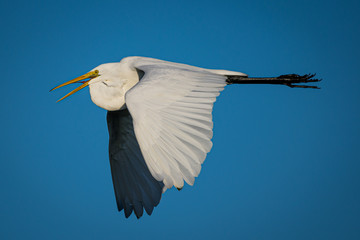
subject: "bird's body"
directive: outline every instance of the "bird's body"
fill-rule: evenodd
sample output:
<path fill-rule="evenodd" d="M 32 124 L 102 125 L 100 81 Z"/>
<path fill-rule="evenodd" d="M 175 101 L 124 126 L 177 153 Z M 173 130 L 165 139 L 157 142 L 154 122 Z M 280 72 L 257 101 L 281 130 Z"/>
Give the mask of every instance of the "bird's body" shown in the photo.
<path fill-rule="evenodd" d="M 170 77 L 181 72 L 196 73 L 199 75 L 203 74 L 205 78 L 209 74 L 216 76 L 221 76 L 225 79 L 223 75 L 229 75 L 248 76 L 242 73 L 223 70 L 210 70 L 183 64 L 168 62 L 151 58 L 137 57 L 127 57 L 116 63 L 109 63 L 101 65 L 92 70 L 99 70 L 100 76 L 90 81 L 89 84 L 91 98 L 94 103 L 100 107 L 110 111 L 120 110 L 125 104 L 125 95 L 133 86 L 137 84 L 145 71 L 149 72 L 149 70 L 155 70 L 157 74 L 161 74 Z M 160 88 L 162 84 L 161 83 L 156 86 Z M 108 79 L 117 79 L 117 81 L 113 81 Z"/>
<path fill-rule="evenodd" d="M 56 88 L 88 78 L 80 87 L 68 94 L 64 98 L 89 84 L 91 98 L 94 103 L 100 107 L 108 110 L 107 119 L 110 139 L 109 144 L 109 151 L 111 168 L 116 198 L 119 211 L 123 209 L 127 218 L 133 210 L 138 218 L 143 215 L 143 208 L 150 216 L 154 207 L 159 203 L 162 193 L 168 188 L 174 186 L 180 190 L 186 181 L 191 186 L 200 172 L 201 166 L 212 146 L 212 107 L 217 97 L 227 84 L 236 83 L 269 83 L 286 85 L 292 87 L 312 87 L 292 84 L 297 83 L 319 81 L 315 79 L 311 79 L 312 75 L 285 75 L 275 78 L 248 78 L 245 73 L 222 70 L 211 70 L 188 65 L 141 57 L 127 57 L 117 63 L 103 64 L 95 68 L 87 74 L 61 85 Z"/>

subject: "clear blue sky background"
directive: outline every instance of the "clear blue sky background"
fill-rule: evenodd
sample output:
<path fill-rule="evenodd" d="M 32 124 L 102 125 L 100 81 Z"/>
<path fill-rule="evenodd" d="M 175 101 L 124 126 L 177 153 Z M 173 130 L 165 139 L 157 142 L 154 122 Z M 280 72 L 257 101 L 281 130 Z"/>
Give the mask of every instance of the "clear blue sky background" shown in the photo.
<path fill-rule="evenodd" d="M 0 168 L 0 239 L 259 239 L 360 239 L 360 153 L 359 73 L 360 53 L 359 1 L 306 0 L 280 1 L 249 0 L 243 1 L 6 1 L 0 2 L 0 23 L 1 31 L 0 46 L 1 84 L 0 105 L 1 109 Z M 228 86 L 216 102 L 214 110 L 214 145 L 193 187 L 186 186 L 181 192 L 172 189 L 166 192 L 152 216 L 125 219 L 123 212 L 117 213 L 108 160 L 106 111 L 95 106 L 90 100 L 88 90 L 84 90 L 60 103 L 54 103 L 75 86 L 48 93 L 51 87 L 80 75 L 102 63 L 113 62 L 130 55 L 147 56 L 209 68 L 219 68 L 245 72 L 252 76 L 276 76 L 289 73 L 316 73 L 325 80 L 320 84 L 322 90 L 292 89 L 281 86 Z"/>

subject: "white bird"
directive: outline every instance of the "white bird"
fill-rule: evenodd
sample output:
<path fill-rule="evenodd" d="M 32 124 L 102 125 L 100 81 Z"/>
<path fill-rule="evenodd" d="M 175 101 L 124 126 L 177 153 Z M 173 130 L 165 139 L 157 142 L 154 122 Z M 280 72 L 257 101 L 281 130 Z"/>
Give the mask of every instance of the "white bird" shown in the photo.
<path fill-rule="evenodd" d="M 316 82 L 320 79 L 313 79 L 314 75 L 308 75 L 300 76 L 295 74 L 283 75 L 271 78 L 249 78 L 245 73 L 222 70 L 212 70 L 149 58 L 141 57 L 126 57 L 119 62 L 103 64 L 95 68 L 86 74 L 53 88 L 53 90 L 69 84 L 81 82 L 83 84 L 63 97 L 59 101 L 89 85 L 91 100 L 99 107 L 108 110 L 107 119 L 109 134 L 109 153 L 112 176 L 118 211 L 124 210 L 125 216 L 129 217 L 134 210 L 137 219 L 143 215 L 143 208 L 150 216 L 154 207 L 158 205 L 162 194 L 165 190 L 174 186 L 180 190 L 184 185 L 184 181 L 191 185 L 200 172 L 201 166 L 212 146 L 211 139 L 213 135 L 212 108 L 217 97 L 226 85 L 236 83 L 275 84 L 286 85 L 290 87 L 317 88 L 316 86 L 294 85 L 298 83 Z"/>

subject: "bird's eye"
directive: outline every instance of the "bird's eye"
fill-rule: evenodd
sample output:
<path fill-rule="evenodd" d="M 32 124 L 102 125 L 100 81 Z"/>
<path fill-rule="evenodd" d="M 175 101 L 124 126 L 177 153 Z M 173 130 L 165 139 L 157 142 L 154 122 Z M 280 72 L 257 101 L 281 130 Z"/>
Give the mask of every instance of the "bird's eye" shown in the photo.
<path fill-rule="evenodd" d="M 95 73 L 98 74 L 100 72 L 97 70 L 95 70 Z"/>

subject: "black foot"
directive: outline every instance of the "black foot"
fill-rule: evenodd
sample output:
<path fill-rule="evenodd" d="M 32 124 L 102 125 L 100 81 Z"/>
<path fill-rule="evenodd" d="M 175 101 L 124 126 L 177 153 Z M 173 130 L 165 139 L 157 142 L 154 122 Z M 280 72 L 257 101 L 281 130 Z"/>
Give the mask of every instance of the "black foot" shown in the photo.
<path fill-rule="evenodd" d="M 286 85 L 292 88 L 307 88 L 320 89 L 320 88 L 316 86 L 300 85 L 292 85 L 294 84 L 301 83 L 318 82 L 322 80 L 320 79 L 312 78 L 317 74 L 307 74 L 300 76 L 302 75 L 294 74 L 288 74 L 286 75 L 282 75 L 278 77 L 279 80 L 283 80 L 285 85 Z"/>

